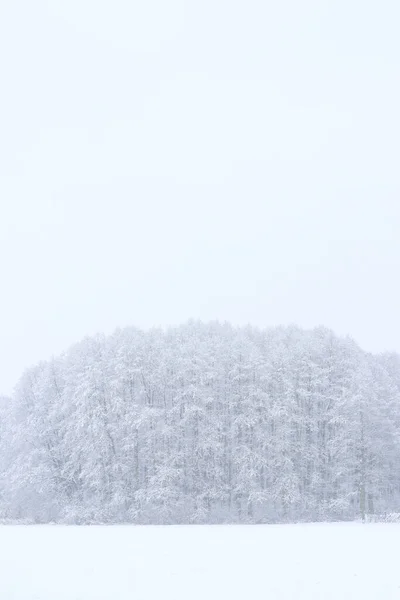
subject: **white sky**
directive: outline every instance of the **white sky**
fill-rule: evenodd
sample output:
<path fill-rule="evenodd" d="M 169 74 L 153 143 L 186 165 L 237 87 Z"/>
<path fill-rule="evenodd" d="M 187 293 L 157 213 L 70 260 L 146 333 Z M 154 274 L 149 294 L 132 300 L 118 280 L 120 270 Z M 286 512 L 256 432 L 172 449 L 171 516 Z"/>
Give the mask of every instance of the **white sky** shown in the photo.
<path fill-rule="evenodd" d="M 400 68 L 400 4 L 395 0 L 287 0 L 275 1 L 255 0 L 145 0 L 12 0 L 0 2 L 0 392 L 10 392 L 24 367 L 61 351 L 87 334 L 132 324 L 144 327 L 179 323 L 191 317 L 267 325 L 295 323 L 306 327 L 323 324 L 342 334 L 350 333 L 367 351 L 400 350 Z"/>

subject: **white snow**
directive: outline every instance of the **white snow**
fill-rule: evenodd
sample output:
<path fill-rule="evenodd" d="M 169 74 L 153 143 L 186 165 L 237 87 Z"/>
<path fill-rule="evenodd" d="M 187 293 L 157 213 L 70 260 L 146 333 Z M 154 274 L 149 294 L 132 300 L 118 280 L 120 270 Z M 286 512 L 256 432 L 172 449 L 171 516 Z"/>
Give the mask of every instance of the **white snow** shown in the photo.
<path fill-rule="evenodd" d="M 253 526 L 121 527 L 4 526 L 0 528 L 0 600 L 258 600 L 400 600 L 400 524 L 316 524 L 311 525 Z"/>

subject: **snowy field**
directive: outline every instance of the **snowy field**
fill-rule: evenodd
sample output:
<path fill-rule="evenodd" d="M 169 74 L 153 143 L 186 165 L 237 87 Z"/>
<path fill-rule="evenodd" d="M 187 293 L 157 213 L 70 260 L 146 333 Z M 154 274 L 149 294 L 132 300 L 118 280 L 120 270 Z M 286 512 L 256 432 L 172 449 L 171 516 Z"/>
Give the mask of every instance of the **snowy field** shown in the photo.
<path fill-rule="evenodd" d="M 180 527 L 63 527 L 56 526 L 0 527 L 0 600 L 257 600 L 400 600 L 400 524 L 352 524 L 316 525 Z"/>

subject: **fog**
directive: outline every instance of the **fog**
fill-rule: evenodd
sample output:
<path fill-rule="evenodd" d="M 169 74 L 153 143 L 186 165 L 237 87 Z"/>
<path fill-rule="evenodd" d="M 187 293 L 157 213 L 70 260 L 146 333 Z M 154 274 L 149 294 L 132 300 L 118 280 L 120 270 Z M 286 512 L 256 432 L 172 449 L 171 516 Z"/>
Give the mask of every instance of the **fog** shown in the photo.
<path fill-rule="evenodd" d="M 9 394 L 24 368 L 61 351 L 88 334 L 130 324 L 145 328 L 179 323 L 191 318 L 264 326 L 295 323 L 305 328 L 323 324 L 341 335 L 350 334 L 367 351 L 400 350 L 399 226 L 400 216 L 398 166 L 400 162 L 399 4 L 393 0 L 375 3 L 358 0 L 262 2 L 155 0 L 139 3 L 100 0 L 40 1 L 17 0 L 0 5 L 0 48 L 2 81 L 0 110 L 0 392 Z"/>

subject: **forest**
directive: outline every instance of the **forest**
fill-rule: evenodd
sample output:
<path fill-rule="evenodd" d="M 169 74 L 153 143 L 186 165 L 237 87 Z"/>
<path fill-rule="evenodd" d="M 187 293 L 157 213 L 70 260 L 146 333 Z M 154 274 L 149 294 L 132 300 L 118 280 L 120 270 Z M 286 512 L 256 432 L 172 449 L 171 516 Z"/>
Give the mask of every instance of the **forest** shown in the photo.
<path fill-rule="evenodd" d="M 61 355 L 25 370 L 11 397 L 0 400 L 0 518 L 16 522 L 179 524 L 184 523 L 262 523 L 364 519 L 368 515 L 400 512 L 400 357 L 395 354 L 372 355 L 361 350 L 352 339 L 339 337 L 325 327 L 305 331 L 295 326 L 264 329 L 191 321 L 179 327 L 143 331 L 132 327 L 118 330 L 114 334 L 88 337 Z"/>

